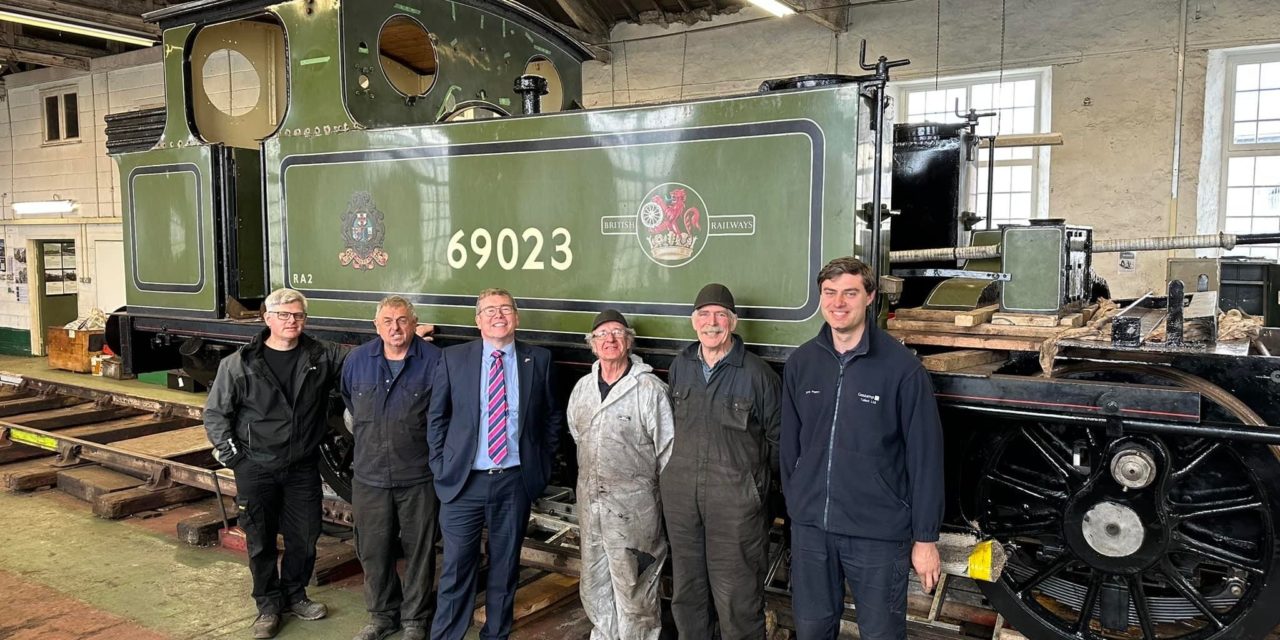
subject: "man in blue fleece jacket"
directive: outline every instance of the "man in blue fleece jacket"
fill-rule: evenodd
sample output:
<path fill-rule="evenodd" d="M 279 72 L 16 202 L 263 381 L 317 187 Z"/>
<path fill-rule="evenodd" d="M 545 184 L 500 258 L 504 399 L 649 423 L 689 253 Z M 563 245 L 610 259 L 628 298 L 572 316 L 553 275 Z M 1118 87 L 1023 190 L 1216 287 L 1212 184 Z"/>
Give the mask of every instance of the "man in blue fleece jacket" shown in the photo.
<path fill-rule="evenodd" d="M 847 256 L 827 263 L 817 278 L 824 324 L 816 337 L 797 348 L 784 369 L 780 461 L 783 489 L 792 523 L 792 603 L 798 640 L 834 640 L 837 636 L 846 579 L 853 595 L 861 637 L 865 640 L 905 640 L 908 573 L 913 566 L 927 592 L 932 590 L 941 574 L 937 543 L 944 505 L 942 432 L 929 375 L 912 353 L 867 318 L 867 310 L 876 293 L 876 279 L 867 264 Z"/>

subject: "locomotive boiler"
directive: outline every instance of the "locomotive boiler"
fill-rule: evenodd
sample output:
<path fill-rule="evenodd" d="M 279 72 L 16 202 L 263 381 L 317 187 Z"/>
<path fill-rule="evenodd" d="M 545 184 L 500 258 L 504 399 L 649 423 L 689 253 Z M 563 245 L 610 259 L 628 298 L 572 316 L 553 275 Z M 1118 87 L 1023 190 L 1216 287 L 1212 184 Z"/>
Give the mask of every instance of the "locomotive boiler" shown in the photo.
<path fill-rule="evenodd" d="M 572 383 L 592 358 L 580 339 L 594 314 L 607 305 L 625 312 L 640 336 L 638 351 L 660 367 L 689 335 L 690 300 L 703 284 L 722 281 L 739 299 L 739 332 L 751 348 L 778 365 L 821 325 L 813 277 L 828 259 L 853 253 L 887 270 L 894 226 L 906 238 L 917 223 L 908 215 L 880 220 L 878 138 L 884 137 L 884 59 L 865 76 L 814 76 L 767 83 L 756 93 L 675 103 L 582 109 L 581 66 L 591 52 L 537 14 L 506 0 L 200 0 L 148 14 L 164 28 L 165 131 L 153 146 L 117 153 L 126 239 L 127 301 L 116 339 L 131 372 L 186 366 L 191 373 L 216 370 L 217 359 L 262 328 L 254 313 L 269 290 L 289 285 L 310 299 L 311 332 L 350 344 L 369 338 L 375 303 L 392 292 L 411 299 L 443 345 L 472 338 L 475 294 L 489 285 L 510 289 L 521 307 L 521 338 L 552 348 L 563 383 Z M 1279 421 L 1280 361 L 1236 345 L 1133 347 L 1063 344 L 1052 377 L 1041 374 L 1034 357 L 1015 356 L 986 368 L 933 375 L 946 430 L 950 527 L 996 539 L 1010 559 L 1001 580 L 981 586 L 996 609 L 1033 638 L 1260 638 L 1280 620 L 1280 570 L 1273 516 L 1280 512 Z M 349 491 L 350 437 L 337 419 L 323 451 L 325 477 L 340 494 Z M 205 71 L 226 59 L 235 73 L 257 74 L 238 108 L 224 109 L 227 92 Z M 1023 281 L 1009 289 L 1016 299 L 1058 302 L 1061 291 L 1040 295 Z M 1093 301 L 1096 289 L 1075 287 L 1069 305 Z M 973 305 L 997 279 L 978 278 Z M 1009 256 L 1035 254 L 1011 245 Z"/>

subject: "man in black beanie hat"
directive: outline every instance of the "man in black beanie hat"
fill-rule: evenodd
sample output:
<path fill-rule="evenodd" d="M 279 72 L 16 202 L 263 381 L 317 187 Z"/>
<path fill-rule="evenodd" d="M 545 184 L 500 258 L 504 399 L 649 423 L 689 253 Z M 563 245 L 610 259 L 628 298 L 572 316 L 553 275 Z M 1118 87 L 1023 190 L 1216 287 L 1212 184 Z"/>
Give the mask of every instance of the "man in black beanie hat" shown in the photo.
<path fill-rule="evenodd" d="M 698 338 L 672 360 L 668 380 L 675 421 L 675 439 L 671 460 L 660 477 L 661 494 L 670 543 L 673 573 L 672 613 L 681 638 L 713 638 L 714 626 L 708 604 L 713 603 L 723 640 L 759 639 L 764 635 L 763 589 L 767 566 L 768 522 L 765 500 L 778 459 L 777 446 L 780 423 L 780 378 L 761 358 L 745 350 L 742 339 L 732 333 L 737 324 L 736 304 L 730 289 L 716 282 L 703 287 L 696 297 L 691 321 Z"/>

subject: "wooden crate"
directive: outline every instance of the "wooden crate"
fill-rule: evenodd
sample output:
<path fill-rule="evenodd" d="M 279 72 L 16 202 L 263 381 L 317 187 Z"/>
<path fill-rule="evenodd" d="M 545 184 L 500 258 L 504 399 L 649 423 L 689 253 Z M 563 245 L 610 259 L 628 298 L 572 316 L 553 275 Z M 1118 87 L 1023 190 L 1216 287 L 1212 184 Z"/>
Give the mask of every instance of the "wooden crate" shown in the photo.
<path fill-rule="evenodd" d="M 46 337 L 46 348 L 50 367 L 81 373 L 88 373 L 92 370 L 90 358 L 101 354 L 105 337 L 104 330 L 72 330 L 59 327 L 48 327 Z"/>

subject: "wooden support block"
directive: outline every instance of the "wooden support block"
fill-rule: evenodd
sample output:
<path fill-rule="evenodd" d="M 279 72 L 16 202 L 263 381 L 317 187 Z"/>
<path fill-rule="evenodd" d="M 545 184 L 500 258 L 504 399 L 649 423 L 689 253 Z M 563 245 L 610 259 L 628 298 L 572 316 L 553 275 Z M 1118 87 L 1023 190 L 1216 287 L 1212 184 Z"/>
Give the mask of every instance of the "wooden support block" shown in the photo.
<path fill-rule="evenodd" d="M 203 426 L 194 426 L 113 443 L 115 447 L 127 451 L 159 458 L 171 459 L 212 450 L 212 446 L 209 441 Z"/>
<path fill-rule="evenodd" d="M 960 327 L 970 327 L 990 322 L 992 317 L 999 310 L 999 305 L 991 305 L 968 312 L 962 312 L 957 314 L 954 318 L 954 325 Z"/>
<path fill-rule="evenodd" d="M 888 320 L 888 329 L 897 330 L 961 335 L 1009 337 L 1026 337 L 1044 339 L 1056 336 L 1069 328 L 1055 325 L 1042 327 L 1038 326 L 1017 326 L 988 323 L 967 327 L 956 326 L 950 323 L 907 320 L 895 319 Z"/>
<path fill-rule="evenodd" d="M 18 443 L 11 442 L 9 445 L 0 447 L 0 464 L 7 464 L 37 458 L 52 457 L 52 452 L 40 448 Z"/>
<path fill-rule="evenodd" d="M 104 494 L 134 488 L 144 484 L 145 480 L 98 466 L 86 466 L 68 469 L 57 473 L 57 485 L 58 489 L 87 502 L 92 502 Z"/>
<path fill-rule="evenodd" d="M 100 517 L 110 519 L 120 519 L 136 513 L 200 499 L 210 495 L 208 491 L 184 485 L 176 485 L 167 489 L 155 490 L 149 489 L 144 486 L 101 495 L 93 503 L 93 513 Z"/>
<path fill-rule="evenodd" d="M 969 349 L 971 350 L 961 350 L 923 356 L 921 360 L 927 370 L 938 372 L 954 371 L 984 364 L 1000 361 L 1007 358 L 1007 354 L 997 351 Z"/>
<path fill-rule="evenodd" d="M 578 578 L 551 573 L 540 578 L 532 583 L 517 590 L 513 610 L 514 620 L 513 629 L 536 619 L 540 613 L 544 613 L 559 603 L 578 594 Z M 483 626 L 487 618 L 485 607 L 479 607 L 474 611 L 473 622 L 478 626 Z"/>
<path fill-rule="evenodd" d="M 204 510 L 177 522 L 176 529 L 178 538 L 189 545 L 203 547 L 212 546 L 218 543 L 220 539 L 220 532 L 224 527 L 223 513 L 218 507 L 215 497 Z M 223 497 L 227 524 L 234 526 L 237 521 L 238 511 L 232 498 Z"/>
<path fill-rule="evenodd" d="M 334 538 L 322 537 L 316 547 L 317 556 L 314 571 L 310 582 L 310 586 L 321 586 L 361 572 L 361 568 L 354 545 Z"/>
<path fill-rule="evenodd" d="M 1083 323 L 1087 323 L 1091 321 L 1093 317 L 1096 313 L 1098 309 L 1098 305 L 1094 304 L 1086 307 L 1081 310 L 1082 319 Z"/>
<path fill-rule="evenodd" d="M 935 322 L 955 323 L 957 317 L 964 314 L 973 314 L 979 310 L 952 310 L 930 309 L 922 307 L 914 308 L 901 308 L 894 311 L 895 318 L 902 320 L 909 320 Z"/>
<path fill-rule="evenodd" d="M 1039 338 L 983 336 L 977 335 L 949 334 L 898 330 L 891 330 L 887 333 L 909 345 L 914 344 L 962 348 L 985 349 L 1012 351 L 1029 351 L 1038 352 L 1045 339 Z"/>
<path fill-rule="evenodd" d="M 57 480 L 57 473 L 74 467 L 54 466 L 53 457 L 45 459 L 39 459 L 8 465 L 0 469 L 0 483 L 6 491 L 13 492 L 31 491 L 39 488 L 56 486 Z"/>
<path fill-rule="evenodd" d="M 1055 327 L 1059 325 L 1060 317 L 1055 314 L 1049 315 L 1014 313 L 997 313 L 992 315 L 991 323 L 997 325 L 1006 325 L 1028 327 Z"/>
<path fill-rule="evenodd" d="M 1058 324 L 1059 326 L 1072 328 L 1081 326 L 1085 323 L 1083 313 L 1073 313 L 1060 318 Z"/>

